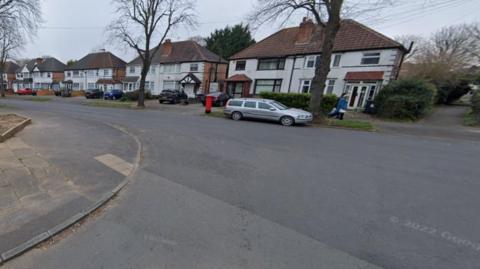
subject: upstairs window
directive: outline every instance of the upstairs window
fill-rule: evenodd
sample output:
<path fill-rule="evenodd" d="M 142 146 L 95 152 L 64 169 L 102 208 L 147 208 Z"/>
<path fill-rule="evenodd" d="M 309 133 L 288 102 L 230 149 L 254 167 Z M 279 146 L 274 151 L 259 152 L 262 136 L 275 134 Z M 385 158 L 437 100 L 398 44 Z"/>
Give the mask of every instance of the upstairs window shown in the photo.
<path fill-rule="evenodd" d="M 129 68 L 129 72 L 130 74 L 134 74 L 135 72 L 135 66 L 130 66 Z"/>
<path fill-rule="evenodd" d="M 105 68 L 104 72 L 103 72 L 105 77 L 108 76 L 110 76 L 110 70 L 106 69 Z"/>
<path fill-rule="evenodd" d="M 238 61 L 236 62 L 236 66 L 235 70 L 238 71 L 244 71 L 246 68 L 246 61 L 244 60 L 240 61 Z"/>
<path fill-rule="evenodd" d="M 47 72 L 47 77 L 50 78 L 51 78 L 51 73 L 49 72 Z"/>
<path fill-rule="evenodd" d="M 198 72 L 199 68 L 198 64 L 196 63 L 192 64 L 190 64 L 190 72 Z"/>
<path fill-rule="evenodd" d="M 361 63 L 362 65 L 366 65 L 379 64 L 380 60 L 380 53 L 364 53 L 363 56 L 362 60 L 361 58 Z"/>
<path fill-rule="evenodd" d="M 320 60 L 321 60 L 320 56 L 307 56 L 305 60 L 305 68 L 316 68 L 320 64 Z"/>
<path fill-rule="evenodd" d="M 276 58 L 278 59 L 260 59 L 258 63 L 258 70 L 283 70 L 285 67 L 285 59 L 281 58 L 283 59 Z"/>
<path fill-rule="evenodd" d="M 340 63 L 342 55 L 338 54 L 334 56 L 333 65 L 333 67 L 337 67 L 340 66 Z"/>

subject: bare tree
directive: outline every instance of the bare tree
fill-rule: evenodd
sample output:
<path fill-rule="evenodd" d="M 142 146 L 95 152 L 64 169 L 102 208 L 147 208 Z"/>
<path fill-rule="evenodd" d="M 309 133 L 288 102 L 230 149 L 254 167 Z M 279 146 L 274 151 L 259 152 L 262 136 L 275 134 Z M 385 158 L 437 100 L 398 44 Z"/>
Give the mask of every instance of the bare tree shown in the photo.
<path fill-rule="evenodd" d="M 161 46 L 172 29 L 181 25 L 193 25 L 195 20 L 193 0 L 111 0 L 116 6 L 118 18 L 112 22 L 108 28 L 112 39 L 119 40 L 128 46 L 134 49 L 142 61 L 142 67 L 139 90 L 138 107 L 144 107 L 145 85 L 146 77 L 151 66 L 152 60 L 159 51 Z"/>
<path fill-rule="evenodd" d="M 22 47 L 23 43 L 23 37 L 16 32 L 12 25 L 4 25 L 0 29 L 0 96 L 5 97 L 4 79 L 4 75 L 7 65 L 6 67 L 7 60 L 11 59 L 13 55 L 18 49 Z"/>
<path fill-rule="evenodd" d="M 470 25 L 469 24 L 468 32 L 469 30 L 471 41 L 471 51 L 472 55 L 476 58 L 477 63 L 480 63 L 480 23 L 474 23 Z"/>
<path fill-rule="evenodd" d="M 410 35 L 406 34 L 408 35 L 403 35 L 395 37 L 394 39 L 401 44 L 406 48 L 410 48 L 410 52 L 404 56 L 404 61 L 409 62 L 415 62 L 417 58 L 425 52 L 427 42 L 424 37 L 417 35 Z"/>
<path fill-rule="evenodd" d="M 257 5 L 254 12 L 249 16 L 249 20 L 255 25 L 261 25 L 266 23 L 280 20 L 282 24 L 288 21 L 294 15 L 296 11 L 303 11 L 308 13 L 314 18 L 317 25 L 322 28 L 322 32 L 319 38 L 323 39 L 322 45 L 321 60 L 315 71 L 315 75 L 312 81 L 311 88 L 310 110 L 317 121 L 323 121 L 323 116 L 321 106 L 323 93 L 330 68 L 331 58 L 336 37 L 341 25 L 341 18 L 344 16 L 351 17 L 361 13 L 360 8 L 364 12 L 374 12 L 393 4 L 391 0 L 346 1 L 342 0 L 257 0 Z"/>
<path fill-rule="evenodd" d="M 5 98 L 5 93 L 3 75 L 6 65 L 7 60 L 11 58 L 16 51 L 21 48 L 24 43 L 26 36 L 30 37 L 35 35 L 39 25 L 42 21 L 41 15 L 40 4 L 40 0 L 0 0 L 0 96 Z"/>

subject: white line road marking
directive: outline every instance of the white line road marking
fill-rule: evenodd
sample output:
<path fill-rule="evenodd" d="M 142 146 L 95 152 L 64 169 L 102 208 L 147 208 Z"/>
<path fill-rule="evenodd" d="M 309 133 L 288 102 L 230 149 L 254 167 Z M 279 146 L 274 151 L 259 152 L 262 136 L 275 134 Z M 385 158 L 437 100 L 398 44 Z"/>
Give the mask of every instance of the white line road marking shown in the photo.
<path fill-rule="evenodd" d="M 129 163 L 115 155 L 111 154 L 106 154 L 99 156 L 95 157 L 95 159 L 108 167 L 125 176 L 129 176 L 133 170 L 133 165 Z"/>

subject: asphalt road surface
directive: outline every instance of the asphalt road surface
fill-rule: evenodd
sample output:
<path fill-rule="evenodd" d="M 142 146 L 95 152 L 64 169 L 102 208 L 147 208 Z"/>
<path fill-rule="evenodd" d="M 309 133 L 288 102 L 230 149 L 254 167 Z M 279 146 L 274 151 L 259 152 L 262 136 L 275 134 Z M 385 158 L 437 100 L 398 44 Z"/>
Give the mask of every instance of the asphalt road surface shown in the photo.
<path fill-rule="evenodd" d="M 70 103 L 55 102 L 39 103 L 11 100 L 0 102 L 16 107 L 20 113 L 34 115 L 39 111 L 57 113 L 62 116 L 122 125 L 138 137 L 143 145 L 141 168 L 132 183 L 102 215 L 83 226 L 80 230 L 53 246 L 34 250 L 6 264 L 6 268 L 392 268 L 450 269 L 455 268 L 480 268 L 480 141 L 468 141 L 305 127 L 286 128 L 274 124 L 231 120 L 153 110 L 138 111 L 87 107 Z"/>

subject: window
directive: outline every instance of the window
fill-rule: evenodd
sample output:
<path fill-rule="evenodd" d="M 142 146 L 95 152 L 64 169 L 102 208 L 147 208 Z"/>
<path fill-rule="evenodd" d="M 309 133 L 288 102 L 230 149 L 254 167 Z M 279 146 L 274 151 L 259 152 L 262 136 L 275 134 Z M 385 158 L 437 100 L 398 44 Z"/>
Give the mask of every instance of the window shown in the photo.
<path fill-rule="evenodd" d="M 246 61 L 242 60 L 244 61 L 238 61 L 236 62 L 236 66 L 235 70 L 238 71 L 244 71 L 246 68 Z"/>
<path fill-rule="evenodd" d="M 342 55 L 338 54 L 334 56 L 333 65 L 334 67 L 338 67 L 340 64 L 341 59 Z"/>
<path fill-rule="evenodd" d="M 252 101 L 247 101 L 244 103 L 244 107 L 249 108 L 256 108 L 256 102 Z"/>
<path fill-rule="evenodd" d="M 301 92 L 304 93 L 309 93 L 310 91 L 311 84 L 311 80 L 302 80 L 301 83 Z"/>
<path fill-rule="evenodd" d="M 87 76 L 92 77 L 94 77 L 95 76 L 97 72 L 94 70 L 87 70 Z"/>
<path fill-rule="evenodd" d="M 155 74 L 156 72 L 156 67 L 153 65 L 151 65 L 149 70 L 149 74 Z"/>
<path fill-rule="evenodd" d="M 163 65 L 163 72 L 166 73 L 171 73 L 180 72 L 180 65 L 172 64 L 165 64 L 167 65 Z"/>
<path fill-rule="evenodd" d="M 285 59 L 260 59 L 258 63 L 258 70 L 283 70 L 285 66 Z"/>
<path fill-rule="evenodd" d="M 198 72 L 199 67 L 198 64 L 194 63 L 195 64 L 190 64 L 190 72 Z"/>
<path fill-rule="evenodd" d="M 71 72 L 67 72 L 67 77 L 71 77 Z"/>
<path fill-rule="evenodd" d="M 280 92 L 282 83 L 282 79 L 258 79 L 260 80 L 256 80 L 255 86 L 254 93 L 255 94 L 263 92 Z"/>
<path fill-rule="evenodd" d="M 52 75 L 49 71 L 47 74 L 48 79 L 49 77 L 50 79 Z"/>
<path fill-rule="evenodd" d="M 76 90 L 80 89 L 80 84 L 78 83 L 73 83 L 73 89 L 77 89 Z"/>
<path fill-rule="evenodd" d="M 88 83 L 87 87 L 88 85 L 88 89 L 96 89 L 96 83 Z"/>
<path fill-rule="evenodd" d="M 135 72 L 135 66 L 130 66 L 129 68 L 129 72 L 130 74 L 134 74 Z"/>
<path fill-rule="evenodd" d="M 320 63 L 320 56 L 307 56 L 305 60 L 305 68 L 316 68 Z"/>
<path fill-rule="evenodd" d="M 363 56 L 362 60 L 361 58 L 361 63 L 362 65 L 379 64 L 380 60 L 380 53 L 364 53 Z"/>
<path fill-rule="evenodd" d="M 258 108 L 260 109 L 269 110 L 273 108 L 274 107 L 270 105 L 262 102 L 259 102 L 258 104 Z"/>
<path fill-rule="evenodd" d="M 334 90 L 336 80 L 334 79 L 330 79 L 327 81 L 326 92 L 328 94 L 332 94 Z"/>
<path fill-rule="evenodd" d="M 110 70 L 106 69 L 105 68 L 104 72 L 103 72 L 105 77 L 108 76 L 110 76 Z"/>
<path fill-rule="evenodd" d="M 233 100 L 229 102 L 229 106 L 241 107 L 243 105 L 243 101 L 235 101 Z"/>
<path fill-rule="evenodd" d="M 79 77 L 79 71 L 77 70 L 75 71 L 73 71 L 73 76 L 75 77 Z"/>
<path fill-rule="evenodd" d="M 173 80 L 164 80 L 163 83 L 163 90 L 176 90 L 178 86 L 177 82 Z"/>

